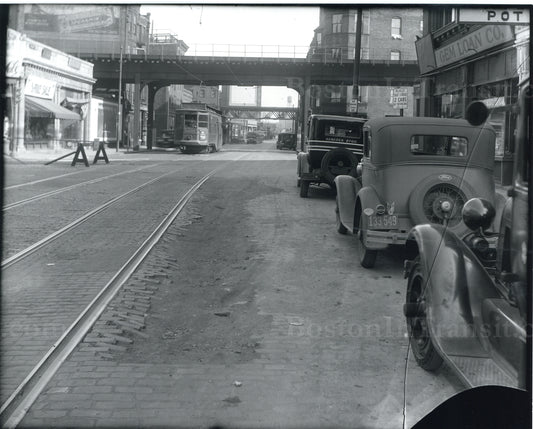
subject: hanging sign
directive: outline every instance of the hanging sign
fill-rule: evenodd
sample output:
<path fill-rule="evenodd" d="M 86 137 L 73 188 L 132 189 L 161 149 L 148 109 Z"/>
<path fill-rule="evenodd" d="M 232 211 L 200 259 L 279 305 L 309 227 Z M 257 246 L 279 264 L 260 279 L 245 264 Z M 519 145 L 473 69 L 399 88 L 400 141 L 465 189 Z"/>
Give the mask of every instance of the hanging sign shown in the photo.
<path fill-rule="evenodd" d="M 458 61 L 480 53 L 486 50 L 507 42 L 514 40 L 514 35 L 510 26 L 493 25 L 485 25 L 479 29 L 449 44 L 444 46 L 439 49 L 435 50 L 436 67 L 441 67 Z"/>

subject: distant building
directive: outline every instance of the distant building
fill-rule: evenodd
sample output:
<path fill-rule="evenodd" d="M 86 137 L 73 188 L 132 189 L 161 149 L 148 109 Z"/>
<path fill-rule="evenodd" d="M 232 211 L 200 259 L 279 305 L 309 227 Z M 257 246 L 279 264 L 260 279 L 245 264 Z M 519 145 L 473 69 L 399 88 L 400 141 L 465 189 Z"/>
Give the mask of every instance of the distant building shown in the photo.
<path fill-rule="evenodd" d="M 142 15 L 138 5 L 95 5 L 61 4 L 23 4 L 9 6 L 9 26 L 33 39 L 70 55 L 77 56 L 85 54 L 120 54 L 121 50 L 125 54 L 139 54 L 146 53 L 149 41 L 150 15 Z M 92 120 L 98 122 L 91 124 L 89 138 L 103 139 L 110 143 L 117 141 L 118 117 L 118 88 L 103 88 L 96 85 L 91 106 Z M 137 88 L 139 94 L 139 116 L 135 118 L 135 85 L 129 84 L 123 86 L 123 111 L 121 127 L 122 131 L 121 142 L 126 143 L 133 139 L 143 139 L 146 133 L 147 113 L 147 91 Z"/>
<path fill-rule="evenodd" d="M 148 43 L 149 35 L 150 15 L 141 15 L 140 6 L 132 5 L 106 5 L 56 4 L 23 4 L 10 7 L 9 26 L 27 35 L 33 39 L 72 55 L 89 54 L 120 54 L 121 44 L 124 48 L 123 53 L 140 53 L 144 52 Z"/>
<path fill-rule="evenodd" d="M 90 114 L 89 108 L 94 81 L 93 76 L 93 65 L 46 45 L 33 40 L 14 30 L 7 30 L 6 75 L 6 116 L 4 123 L 8 128 L 4 132 L 4 143 L 8 145 L 5 149 L 7 153 L 36 148 L 49 148 L 53 149 L 69 146 L 88 139 Z"/>
<path fill-rule="evenodd" d="M 156 136 L 159 137 L 164 130 L 174 129 L 174 112 L 183 103 L 193 102 L 192 92 L 183 85 L 169 85 L 158 90 L 154 99 L 154 127 L 156 131 Z"/>
<path fill-rule="evenodd" d="M 378 60 L 395 62 L 405 60 L 416 60 L 415 41 L 417 36 L 422 36 L 423 13 L 421 8 L 370 7 L 362 9 L 361 49 L 360 54 L 361 60 Z M 342 7 L 320 7 L 319 27 L 315 29 L 315 34 L 307 56 L 332 62 L 341 61 L 354 61 L 356 38 L 357 9 Z M 327 85 L 329 86 L 314 86 L 312 91 L 311 108 L 314 113 L 336 114 L 345 115 L 350 114 L 353 86 Z M 385 86 L 361 86 L 359 90 L 358 113 L 363 116 L 371 117 L 400 114 L 400 110 L 391 103 L 391 93 L 393 88 Z M 409 100 L 407 108 L 403 109 L 403 115 L 413 115 L 413 87 L 402 87 L 402 91 L 407 91 Z"/>
<path fill-rule="evenodd" d="M 262 90 L 260 86 L 223 86 L 221 96 L 221 108 L 235 106 L 254 106 L 252 107 L 261 106 L 261 98 Z M 228 122 L 230 141 L 234 143 L 240 143 L 245 141 L 248 132 L 257 131 L 259 123 L 258 119 L 250 119 L 228 118 Z"/>

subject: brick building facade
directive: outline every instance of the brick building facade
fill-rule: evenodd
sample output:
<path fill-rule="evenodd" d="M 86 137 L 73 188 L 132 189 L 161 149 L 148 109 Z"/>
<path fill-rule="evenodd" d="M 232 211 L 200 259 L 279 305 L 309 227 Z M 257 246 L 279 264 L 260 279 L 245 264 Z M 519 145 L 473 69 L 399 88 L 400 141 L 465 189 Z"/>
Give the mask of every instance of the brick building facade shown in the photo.
<path fill-rule="evenodd" d="M 422 8 L 371 7 L 362 9 L 361 47 L 360 56 L 361 60 L 397 61 L 416 60 L 415 40 L 422 35 L 423 17 Z M 309 53 L 311 57 L 318 58 L 328 61 L 353 61 L 355 53 L 357 9 L 341 7 L 321 7 L 320 12 L 320 24 L 316 29 Z M 312 93 L 311 108 L 313 112 L 344 115 L 349 114 L 353 88 L 352 86 L 314 86 Z M 359 90 L 358 115 L 369 117 L 400 114 L 399 110 L 394 108 L 391 102 L 391 87 L 385 86 L 374 87 L 362 86 Z M 408 106 L 402 113 L 407 116 L 413 116 L 413 87 L 405 87 L 409 95 Z"/>

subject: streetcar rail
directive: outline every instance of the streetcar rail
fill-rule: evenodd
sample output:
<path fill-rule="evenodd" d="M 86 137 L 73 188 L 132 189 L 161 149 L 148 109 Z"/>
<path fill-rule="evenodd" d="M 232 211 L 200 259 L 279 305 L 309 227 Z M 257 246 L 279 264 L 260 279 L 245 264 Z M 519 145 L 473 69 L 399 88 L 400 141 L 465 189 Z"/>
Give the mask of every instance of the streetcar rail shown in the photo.
<path fill-rule="evenodd" d="M 20 201 L 5 205 L 2 209 L 4 211 L 32 202 L 36 201 L 55 195 L 71 190 L 84 185 L 92 184 L 100 182 L 110 178 L 130 173 L 133 173 L 144 170 L 151 167 L 154 167 L 161 164 L 154 164 L 142 167 L 137 169 L 129 170 L 93 179 L 72 185 L 58 189 L 53 190 L 45 193 L 30 197 Z"/>
<path fill-rule="evenodd" d="M 213 170 L 198 181 L 185 193 L 164 219 L 119 270 L 50 349 L 3 404 L 0 409 L 0 420 L 2 427 L 13 428 L 18 425 L 47 384 L 63 363 L 92 327 L 111 300 L 144 260 L 151 250 L 157 243 L 197 190 L 212 176 L 224 166 L 221 166 Z M 154 179 L 112 200 L 59 231 L 63 233 L 91 217 L 100 211 L 129 194 L 171 173 L 169 172 Z M 24 255 L 17 258 L 9 258 L 11 264 L 21 259 Z M 51 239 L 55 239 L 59 236 L 54 233 Z M 35 251 L 37 247 L 32 246 L 31 252 Z M 2 263 L 2 267 L 8 262 L 7 260 Z M 46 242 L 50 242 L 50 237 L 47 237 Z"/>

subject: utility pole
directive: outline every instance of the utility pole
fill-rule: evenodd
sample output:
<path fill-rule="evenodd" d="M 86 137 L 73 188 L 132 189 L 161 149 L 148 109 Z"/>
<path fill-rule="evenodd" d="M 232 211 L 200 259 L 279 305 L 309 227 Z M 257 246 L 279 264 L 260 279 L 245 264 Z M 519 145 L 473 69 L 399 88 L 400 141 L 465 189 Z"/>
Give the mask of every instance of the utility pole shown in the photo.
<path fill-rule="evenodd" d="M 362 8 L 358 6 L 357 11 L 356 27 L 355 50 L 354 54 L 353 75 L 352 106 L 355 103 L 355 112 L 353 112 L 357 117 L 359 102 L 359 88 L 360 66 L 361 45 L 362 23 Z"/>

